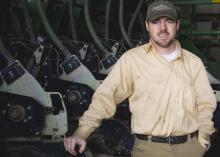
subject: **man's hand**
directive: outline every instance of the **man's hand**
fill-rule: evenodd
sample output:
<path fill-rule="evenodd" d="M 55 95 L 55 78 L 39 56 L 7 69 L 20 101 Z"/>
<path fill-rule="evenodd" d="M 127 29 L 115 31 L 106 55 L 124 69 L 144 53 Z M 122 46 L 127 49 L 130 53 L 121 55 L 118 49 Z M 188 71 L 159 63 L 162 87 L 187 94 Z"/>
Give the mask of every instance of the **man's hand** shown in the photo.
<path fill-rule="evenodd" d="M 80 152 L 78 153 L 81 153 L 85 150 L 86 146 L 86 141 L 83 139 L 79 137 L 75 136 L 71 136 L 69 137 L 65 137 L 64 140 L 64 144 L 65 150 L 72 154 L 73 155 L 77 155 L 78 151 Z M 79 150 L 76 149 L 77 145 L 79 146 Z"/>
<path fill-rule="evenodd" d="M 210 145 L 210 140 L 208 135 L 207 139 L 209 140 L 207 140 L 201 137 L 198 137 L 198 140 L 202 147 L 207 151 L 209 149 Z"/>

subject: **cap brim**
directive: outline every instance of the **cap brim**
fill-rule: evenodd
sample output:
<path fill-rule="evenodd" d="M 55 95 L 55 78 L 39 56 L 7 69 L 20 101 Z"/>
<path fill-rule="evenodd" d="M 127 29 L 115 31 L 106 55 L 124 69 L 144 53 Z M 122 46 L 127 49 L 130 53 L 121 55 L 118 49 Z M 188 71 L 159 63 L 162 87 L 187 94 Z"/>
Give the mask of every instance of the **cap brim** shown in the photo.
<path fill-rule="evenodd" d="M 175 17 L 169 14 L 163 14 L 165 13 L 161 14 L 157 14 L 148 18 L 147 20 L 152 21 L 153 21 L 159 18 L 163 17 L 167 17 L 173 20 L 176 20 L 178 18 L 176 17 Z"/>

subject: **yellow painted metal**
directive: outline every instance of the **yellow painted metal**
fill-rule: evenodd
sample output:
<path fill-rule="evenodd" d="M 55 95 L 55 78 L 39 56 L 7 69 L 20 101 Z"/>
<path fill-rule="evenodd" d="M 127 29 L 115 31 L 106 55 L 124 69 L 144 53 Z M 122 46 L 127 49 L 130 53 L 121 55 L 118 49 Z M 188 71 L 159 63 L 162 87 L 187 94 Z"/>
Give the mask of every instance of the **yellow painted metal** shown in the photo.
<path fill-rule="evenodd" d="M 220 3 L 220 0 L 212 0 L 212 3 Z"/>

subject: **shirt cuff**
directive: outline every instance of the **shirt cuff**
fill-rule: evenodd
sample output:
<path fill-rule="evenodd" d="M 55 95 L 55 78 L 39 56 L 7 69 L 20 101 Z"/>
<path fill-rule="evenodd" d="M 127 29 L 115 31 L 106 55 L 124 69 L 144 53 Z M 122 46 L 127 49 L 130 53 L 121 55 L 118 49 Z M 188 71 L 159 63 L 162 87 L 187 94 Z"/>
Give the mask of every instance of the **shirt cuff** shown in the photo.
<path fill-rule="evenodd" d="M 85 140 L 86 140 L 86 139 L 90 134 L 92 129 L 88 127 L 78 127 L 75 131 L 73 135 L 81 138 Z"/>

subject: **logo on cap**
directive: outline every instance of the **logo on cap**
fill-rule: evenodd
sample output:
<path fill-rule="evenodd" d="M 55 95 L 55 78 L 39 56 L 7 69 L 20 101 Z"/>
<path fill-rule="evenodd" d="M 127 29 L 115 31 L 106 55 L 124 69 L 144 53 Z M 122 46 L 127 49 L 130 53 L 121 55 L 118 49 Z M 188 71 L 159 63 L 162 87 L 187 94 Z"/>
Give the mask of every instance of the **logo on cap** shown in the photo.
<path fill-rule="evenodd" d="M 161 10 L 171 10 L 171 8 L 162 4 L 161 5 L 153 7 L 152 10 L 158 10 L 156 11 Z"/>

